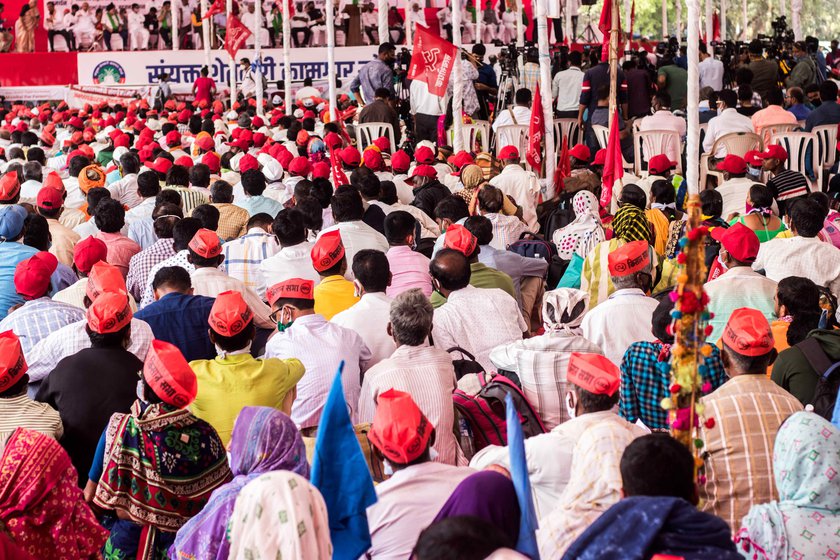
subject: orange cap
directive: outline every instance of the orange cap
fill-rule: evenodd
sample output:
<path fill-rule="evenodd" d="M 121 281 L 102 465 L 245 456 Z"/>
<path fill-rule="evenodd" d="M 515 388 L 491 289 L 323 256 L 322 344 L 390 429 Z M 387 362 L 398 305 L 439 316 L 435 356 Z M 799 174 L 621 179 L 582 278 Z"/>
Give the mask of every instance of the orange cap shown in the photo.
<path fill-rule="evenodd" d="M 613 395 L 619 388 L 621 374 L 620 370 L 614 363 L 604 356 L 599 354 L 573 352 L 570 357 L 567 372 L 567 381 L 593 394 Z"/>
<path fill-rule="evenodd" d="M 196 233 L 188 245 L 189 249 L 203 258 L 212 258 L 218 256 L 222 251 L 222 244 L 218 235 L 214 232 L 205 228 L 201 228 Z"/>
<path fill-rule="evenodd" d="M 253 318 L 253 313 L 244 300 L 240 292 L 236 291 L 226 291 L 219 294 L 218 295 L 211 309 L 208 322 L 213 331 L 223 336 L 231 337 L 243 331 L 251 322 Z"/>
<path fill-rule="evenodd" d="M 28 368 L 20 343 L 19 338 L 10 330 L 0 333 L 0 392 L 4 392 L 20 380 L 26 372 Z"/>
<path fill-rule="evenodd" d="M 382 453 L 385 457 L 395 463 L 404 465 L 418 458 L 426 448 L 434 428 L 408 393 L 394 389 L 390 389 L 377 396 L 377 405 L 371 429 L 369 433 L 369 439 Z"/>
<path fill-rule="evenodd" d="M 314 299 L 314 281 L 300 278 L 293 278 L 288 280 L 275 284 L 267 289 L 266 295 L 269 305 L 273 305 L 279 299 L 284 298 L 305 299 L 310 300 Z"/>
<path fill-rule="evenodd" d="M 774 338 L 770 325 L 762 313 L 756 309 L 743 307 L 733 311 L 725 327 L 721 338 L 722 342 L 736 353 L 747 356 L 762 356 L 774 349 Z"/>
<path fill-rule="evenodd" d="M 13 199 L 17 196 L 20 190 L 20 185 L 17 174 L 16 172 L 6 172 L 0 179 L 0 201 L 9 201 Z"/>
<path fill-rule="evenodd" d="M 472 256 L 477 245 L 477 238 L 463 226 L 459 224 L 453 224 L 447 228 L 444 238 L 444 247 L 456 250 L 468 257 Z"/>
<path fill-rule="evenodd" d="M 125 296 L 127 292 L 124 278 L 118 268 L 104 261 L 99 261 L 92 266 L 89 273 L 86 289 L 86 295 L 92 302 L 103 293 L 116 293 Z"/>
<path fill-rule="evenodd" d="M 331 268 L 337 264 L 345 255 L 345 250 L 341 238 L 339 230 L 333 230 L 323 234 L 316 242 L 312 249 L 310 254 L 313 265 L 316 271 L 322 272 Z"/>
<path fill-rule="evenodd" d="M 143 373 L 144 379 L 151 389 L 166 403 L 183 409 L 193 402 L 197 394 L 197 379 L 195 374 L 179 349 L 175 346 L 167 342 L 159 340 L 153 340 L 146 356 Z"/>
<path fill-rule="evenodd" d="M 95 299 L 87 311 L 87 322 L 90 329 L 95 332 L 101 334 L 105 334 L 117 332 L 130 323 L 133 315 L 130 308 L 127 294 L 121 293 L 105 292 Z"/>
<path fill-rule="evenodd" d="M 650 262 L 649 242 L 642 240 L 627 243 L 608 255 L 608 268 L 611 276 L 626 276 L 646 268 Z"/>

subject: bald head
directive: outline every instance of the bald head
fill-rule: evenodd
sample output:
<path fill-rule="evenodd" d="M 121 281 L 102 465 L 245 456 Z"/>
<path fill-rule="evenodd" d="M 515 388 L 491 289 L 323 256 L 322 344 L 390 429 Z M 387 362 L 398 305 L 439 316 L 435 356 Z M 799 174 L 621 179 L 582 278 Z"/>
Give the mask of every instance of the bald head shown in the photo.
<path fill-rule="evenodd" d="M 471 270 L 467 258 L 461 253 L 453 249 L 444 249 L 439 251 L 430 264 L 430 273 L 433 279 L 437 281 L 441 290 L 444 294 L 464 288 L 469 284 Z"/>

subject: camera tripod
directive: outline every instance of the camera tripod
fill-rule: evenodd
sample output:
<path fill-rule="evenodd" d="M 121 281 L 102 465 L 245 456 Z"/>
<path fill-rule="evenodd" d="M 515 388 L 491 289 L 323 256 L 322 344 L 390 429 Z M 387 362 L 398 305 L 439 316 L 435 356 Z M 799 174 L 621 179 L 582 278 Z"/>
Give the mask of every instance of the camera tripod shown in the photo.
<path fill-rule="evenodd" d="M 511 101 L 516 92 L 519 88 L 519 83 L 518 78 L 515 74 L 511 74 L 508 70 L 503 69 L 499 81 L 499 88 L 497 94 L 497 101 L 494 112 L 497 115 L 501 113 Z"/>

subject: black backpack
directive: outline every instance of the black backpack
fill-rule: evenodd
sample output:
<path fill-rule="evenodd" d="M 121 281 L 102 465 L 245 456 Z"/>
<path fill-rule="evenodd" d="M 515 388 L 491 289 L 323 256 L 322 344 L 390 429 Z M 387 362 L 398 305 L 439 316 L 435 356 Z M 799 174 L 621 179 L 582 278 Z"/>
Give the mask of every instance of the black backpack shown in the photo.
<path fill-rule="evenodd" d="M 520 239 L 510 244 L 507 249 L 524 257 L 535 258 L 540 258 L 546 260 L 549 266 L 547 271 L 546 280 L 547 285 L 552 289 L 561 279 L 570 261 L 562 260 L 557 254 L 557 250 L 553 243 L 544 239 L 542 236 L 529 232 L 524 232 L 520 237 Z"/>
<path fill-rule="evenodd" d="M 577 191 L 570 193 L 560 193 L 558 201 L 549 201 L 542 204 L 538 211 L 540 218 L 540 230 L 547 240 L 551 240 L 555 231 L 571 223 L 576 217 L 572 204 L 573 199 Z"/>
<path fill-rule="evenodd" d="M 840 388 L 840 362 L 832 362 L 820 345 L 818 340 L 813 337 L 809 337 L 795 345 L 803 354 L 808 362 L 819 376 L 811 403 L 815 413 L 831 421 Z"/>

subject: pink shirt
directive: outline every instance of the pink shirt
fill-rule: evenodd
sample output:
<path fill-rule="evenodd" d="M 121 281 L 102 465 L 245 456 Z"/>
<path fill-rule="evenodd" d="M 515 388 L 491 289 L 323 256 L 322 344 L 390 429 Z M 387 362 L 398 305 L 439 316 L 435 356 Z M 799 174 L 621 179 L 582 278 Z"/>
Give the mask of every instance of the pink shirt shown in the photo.
<path fill-rule="evenodd" d="M 756 112 L 751 118 L 752 123 L 755 130 L 756 134 L 762 135 L 762 129 L 767 126 L 778 124 L 797 124 L 797 119 L 795 115 L 782 107 L 777 105 L 769 105 L 769 106 Z M 762 137 L 765 143 L 770 139 Z"/>
<path fill-rule="evenodd" d="M 420 288 L 427 297 L 431 297 L 432 291 L 431 276 L 429 270 L 430 260 L 424 255 L 414 251 L 409 246 L 394 246 L 387 251 L 386 256 L 389 262 L 392 279 L 391 285 L 386 290 L 386 295 L 392 298 L 405 291 L 415 288 Z"/>
<path fill-rule="evenodd" d="M 94 237 L 103 241 L 107 246 L 106 262 L 118 268 L 125 279 L 127 275 L 130 260 L 133 256 L 141 251 L 141 246 L 129 238 L 119 233 L 109 233 L 99 232 Z"/>

